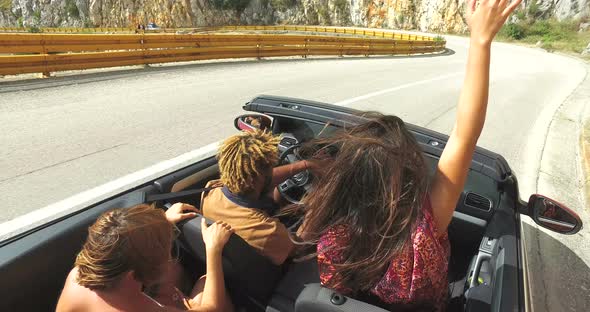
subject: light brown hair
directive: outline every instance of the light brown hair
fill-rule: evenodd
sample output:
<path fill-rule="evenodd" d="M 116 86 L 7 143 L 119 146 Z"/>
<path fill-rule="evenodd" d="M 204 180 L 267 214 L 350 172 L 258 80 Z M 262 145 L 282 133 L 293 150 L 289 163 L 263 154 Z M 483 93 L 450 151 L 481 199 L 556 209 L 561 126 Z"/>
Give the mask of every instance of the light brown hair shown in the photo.
<path fill-rule="evenodd" d="M 221 146 L 218 153 L 218 160 L 220 171 L 221 181 L 232 193 L 239 194 L 246 194 L 254 190 L 256 181 L 262 176 L 266 177 L 278 161 L 278 145 L 280 138 L 267 131 L 255 130 L 235 135 L 225 140 Z"/>
<path fill-rule="evenodd" d="M 114 209 L 103 213 L 89 229 L 87 239 L 76 259 L 75 264 L 78 269 L 77 284 L 93 290 L 102 290 L 112 288 L 124 273 L 133 271 L 134 277 L 144 285 L 150 285 L 156 282 L 162 275 L 170 258 L 173 235 L 173 225 L 167 221 L 164 211 L 149 205 L 142 204 L 129 208 Z"/>
<path fill-rule="evenodd" d="M 382 277 L 394 257 L 401 252 L 410 238 L 411 230 L 421 211 L 427 188 L 427 172 L 421 149 L 413 136 L 400 118 L 372 113 L 368 121 L 357 126 L 343 130 L 331 137 L 317 139 L 303 146 L 301 153 L 311 155 L 332 155 L 333 160 L 308 194 L 303 207 L 305 219 L 302 237 L 309 243 L 317 243 L 320 237 L 330 229 L 345 229 L 341 236 L 347 241 L 343 245 L 327 247 L 342 251 L 342 262 L 335 263 L 336 271 L 327 286 L 348 288 L 354 291 L 366 291 L 375 285 Z"/>

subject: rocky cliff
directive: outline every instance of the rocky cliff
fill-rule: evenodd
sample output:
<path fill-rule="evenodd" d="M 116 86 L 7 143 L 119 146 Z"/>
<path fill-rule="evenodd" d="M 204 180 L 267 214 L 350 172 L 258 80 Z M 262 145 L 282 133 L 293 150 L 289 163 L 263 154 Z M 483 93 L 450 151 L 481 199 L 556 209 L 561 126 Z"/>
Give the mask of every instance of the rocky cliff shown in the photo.
<path fill-rule="evenodd" d="M 0 26 L 35 26 L 56 27 L 65 26 L 88 27 L 102 26 L 107 27 L 124 27 L 153 22 L 164 27 L 185 27 L 232 24 L 304 24 L 343 25 L 411 29 L 440 32 L 464 32 L 466 28 L 463 12 L 465 0 L 0 0 Z M 525 0 L 521 9 L 523 14 L 540 18 L 576 19 L 587 18 L 590 14 L 590 0 Z"/>

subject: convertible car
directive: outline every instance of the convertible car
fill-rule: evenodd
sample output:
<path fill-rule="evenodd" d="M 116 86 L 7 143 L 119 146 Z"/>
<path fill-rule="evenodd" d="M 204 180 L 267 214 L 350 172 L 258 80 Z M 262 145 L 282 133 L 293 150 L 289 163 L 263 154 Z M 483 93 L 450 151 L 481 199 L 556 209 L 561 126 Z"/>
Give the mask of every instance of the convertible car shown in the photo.
<path fill-rule="evenodd" d="M 520 214 L 528 215 L 541 226 L 563 234 L 573 234 L 580 230 L 582 223 L 576 214 L 556 201 L 539 195 L 532 195 L 528 203 L 519 199 L 517 180 L 503 156 L 478 147 L 473 158 L 468 178 L 449 229 L 452 252 L 449 271 L 449 311 L 527 311 L 528 287 L 526 277 L 527 268 L 521 243 Z M 206 182 L 219 176 L 214 147 L 210 153 L 182 167 L 130 186 L 106 197 L 101 197 L 60 217 L 35 226 L 0 242 L 0 311 L 53 311 L 67 275 L 85 239 L 88 227 L 104 211 L 118 207 L 127 207 L 144 202 L 154 202 L 163 209 L 178 201 L 199 205 L 200 195 Z M 222 254 L 226 283 L 237 311 L 307 311 L 386 311 L 379 307 L 344 296 L 320 285 L 315 259 L 276 266 L 255 251 L 237 235 L 232 235 Z M 297 153 L 300 144 L 318 136 L 329 136 L 340 128 L 363 122 L 361 112 L 349 108 L 305 100 L 272 96 L 257 96 L 242 107 L 247 113 L 236 118 L 235 125 L 238 129 L 246 131 L 254 127 L 265 127 L 282 136 L 279 146 L 281 162 L 293 162 L 304 156 Z M 176 242 L 176 251 L 185 268 L 196 275 L 204 273 L 205 249 L 200 233 L 200 217 L 178 224 L 182 232 Z M 408 124 L 423 149 L 425 159 L 433 171 L 448 138 L 442 134 Z M 286 200 L 297 204 L 312 185 L 313 177 L 309 172 L 302 172 L 279 185 L 279 190 Z"/>

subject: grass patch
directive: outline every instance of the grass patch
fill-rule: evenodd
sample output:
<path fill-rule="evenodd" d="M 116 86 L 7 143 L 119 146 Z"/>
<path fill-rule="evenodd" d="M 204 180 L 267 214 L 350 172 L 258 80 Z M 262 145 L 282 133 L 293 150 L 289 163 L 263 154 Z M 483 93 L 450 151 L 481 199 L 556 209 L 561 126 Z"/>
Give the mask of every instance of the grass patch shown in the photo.
<path fill-rule="evenodd" d="M 40 27 L 36 26 L 31 26 L 27 28 L 27 31 L 30 33 L 40 33 L 42 32 Z"/>
<path fill-rule="evenodd" d="M 565 20 L 567 21 L 559 21 L 551 19 L 547 20 L 540 20 L 530 19 L 528 20 L 521 20 L 515 23 L 509 23 L 503 26 L 498 35 L 498 39 L 506 41 L 521 42 L 531 44 L 535 44 L 541 41 L 541 47 L 551 51 L 560 51 L 580 54 L 590 42 L 590 31 L 579 33 L 578 31 L 581 21 Z"/>

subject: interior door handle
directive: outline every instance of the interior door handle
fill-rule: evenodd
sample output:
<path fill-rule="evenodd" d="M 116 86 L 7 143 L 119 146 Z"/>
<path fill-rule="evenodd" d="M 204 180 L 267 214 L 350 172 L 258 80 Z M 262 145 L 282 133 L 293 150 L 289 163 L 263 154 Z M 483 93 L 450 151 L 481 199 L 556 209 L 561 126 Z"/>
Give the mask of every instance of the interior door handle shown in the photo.
<path fill-rule="evenodd" d="M 478 282 L 480 272 L 483 261 L 491 259 L 491 255 L 489 254 L 480 252 L 477 257 L 476 262 L 473 273 L 471 277 L 470 285 L 469 288 L 475 287 L 479 285 Z"/>

